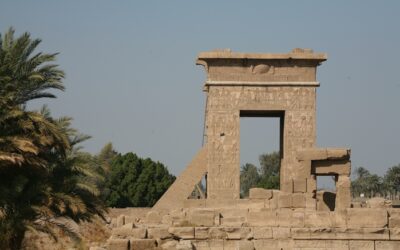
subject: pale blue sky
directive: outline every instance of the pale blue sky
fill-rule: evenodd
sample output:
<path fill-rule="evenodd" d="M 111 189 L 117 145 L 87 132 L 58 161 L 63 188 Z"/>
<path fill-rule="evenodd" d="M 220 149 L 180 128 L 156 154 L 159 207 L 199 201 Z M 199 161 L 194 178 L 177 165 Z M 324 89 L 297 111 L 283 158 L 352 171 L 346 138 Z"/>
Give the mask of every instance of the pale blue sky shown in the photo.
<path fill-rule="evenodd" d="M 400 163 L 400 82 L 399 78 L 400 56 L 400 1 L 183 1 L 127 1 L 83 0 L 67 1 L 43 0 L 29 1 L 1 0 L 0 5 L 0 31 L 4 32 L 11 25 L 19 33 L 26 31 L 43 40 L 40 49 L 47 52 L 61 52 L 58 62 L 67 75 L 65 82 L 67 89 L 66 93 L 57 93 L 59 98 L 55 100 L 46 100 L 55 116 L 66 115 L 74 117 L 74 127 L 94 137 L 84 145 L 89 152 L 97 152 L 106 142 L 111 141 L 119 152 L 132 151 L 165 163 L 177 175 L 201 147 L 204 109 L 204 95 L 202 91 L 205 74 L 201 66 L 194 66 L 197 52 L 220 48 L 230 48 L 235 51 L 246 52 L 287 52 L 296 47 L 311 48 L 315 51 L 328 53 L 329 59 L 319 67 L 318 76 L 321 86 L 318 90 L 317 108 L 318 146 L 352 147 L 353 167 L 363 166 L 375 173 L 383 174 L 388 167 Z M 244 121 L 243 134 L 246 151 L 242 153 L 242 161 L 256 162 L 259 152 L 272 150 L 274 146 L 259 138 L 265 127 L 273 128 L 265 132 L 265 138 L 273 137 L 274 122 L 258 122 Z"/>

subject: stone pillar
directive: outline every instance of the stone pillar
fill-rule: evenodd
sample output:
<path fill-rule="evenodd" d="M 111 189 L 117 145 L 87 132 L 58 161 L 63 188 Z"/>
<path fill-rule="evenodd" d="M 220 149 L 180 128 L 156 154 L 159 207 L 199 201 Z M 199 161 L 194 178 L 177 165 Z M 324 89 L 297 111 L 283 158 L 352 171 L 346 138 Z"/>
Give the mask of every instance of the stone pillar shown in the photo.
<path fill-rule="evenodd" d="M 339 210 L 349 208 L 351 207 L 351 181 L 349 176 L 347 175 L 338 175 L 337 181 L 336 184 L 336 193 L 335 210 Z"/>

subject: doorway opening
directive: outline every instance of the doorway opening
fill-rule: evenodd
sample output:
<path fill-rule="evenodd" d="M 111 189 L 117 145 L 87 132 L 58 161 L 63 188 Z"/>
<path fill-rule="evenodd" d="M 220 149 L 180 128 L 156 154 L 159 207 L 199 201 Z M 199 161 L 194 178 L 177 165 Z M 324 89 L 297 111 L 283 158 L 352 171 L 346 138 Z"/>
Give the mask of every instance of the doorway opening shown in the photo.
<path fill-rule="evenodd" d="M 317 210 L 322 211 L 334 211 L 335 207 L 336 199 L 336 186 L 337 176 L 333 175 L 318 175 L 316 176 L 317 186 Z"/>
<path fill-rule="evenodd" d="M 284 111 L 247 111 L 240 111 L 240 188 L 240 194 L 242 198 L 248 197 L 250 188 L 256 187 L 260 187 L 268 189 L 279 189 L 281 160 L 284 154 L 283 145 Z"/>

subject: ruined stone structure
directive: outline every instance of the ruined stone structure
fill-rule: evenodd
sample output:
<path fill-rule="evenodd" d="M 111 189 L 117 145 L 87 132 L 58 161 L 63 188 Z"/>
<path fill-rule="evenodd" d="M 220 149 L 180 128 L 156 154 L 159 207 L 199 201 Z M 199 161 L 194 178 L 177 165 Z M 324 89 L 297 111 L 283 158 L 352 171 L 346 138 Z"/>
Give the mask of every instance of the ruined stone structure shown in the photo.
<path fill-rule="evenodd" d="M 400 249 L 400 211 L 382 206 L 377 208 L 352 208 L 350 189 L 350 150 L 346 148 L 320 148 L 316 146 L 316 90 L 319 84 L 316 78 L 317 66 L 327 59 L 326 54 L 315 53 L 307 49 L 295 49 L 289 54 L 257 54 L 235 53 L 228 50 L 199 53 L 197 64 L 204 66 L 207 76 L 204 88 L 207 97 L 205 124 L 205 144 L 193 160 L 164 195 L 144 218 L 121 217 L 115 222 L 119 227 L 115 228 L 109 243 L 110 249 L 315 249 Z M 280 121 L 280 147 L 281 163 L 280 190 L 251 189 L 249 199 L 240 199 L 240 117 L 261 117 L 278 117 Z M 336 193 L 331 194 L 317 193 L 316 176 L 334 176 L 336 181 Z M 188 199 L 194 187 L 205 176 L 207 181 L 205 197 L 201 199 Z"/>

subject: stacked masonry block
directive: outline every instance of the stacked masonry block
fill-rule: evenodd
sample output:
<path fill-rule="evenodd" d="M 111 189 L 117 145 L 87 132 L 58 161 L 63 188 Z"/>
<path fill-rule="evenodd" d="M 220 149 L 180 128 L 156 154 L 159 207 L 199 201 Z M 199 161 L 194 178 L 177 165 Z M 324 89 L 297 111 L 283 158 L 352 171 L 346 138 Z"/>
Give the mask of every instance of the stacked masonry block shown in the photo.
<path fill-rule="evenodd" d="M 112 236 L 108 242 L 109 249 L 113 250 L 148 249 L 297 249 L 400 249 L 400 210 L 396 209 L 349 208 L 338 211 L 315 211 L 293 207 L 274 209 L 262 207 L 243 208 L 232 206 L 230 207 L 208 208 L 187 208 L 173 211 L 165 214 L 153 211 L 149 212 L 146 220 L 136 224 L 129 223 L 113 229 Z M 257 196 L 261 193 L 253 191 L 253 195 Z"/>

